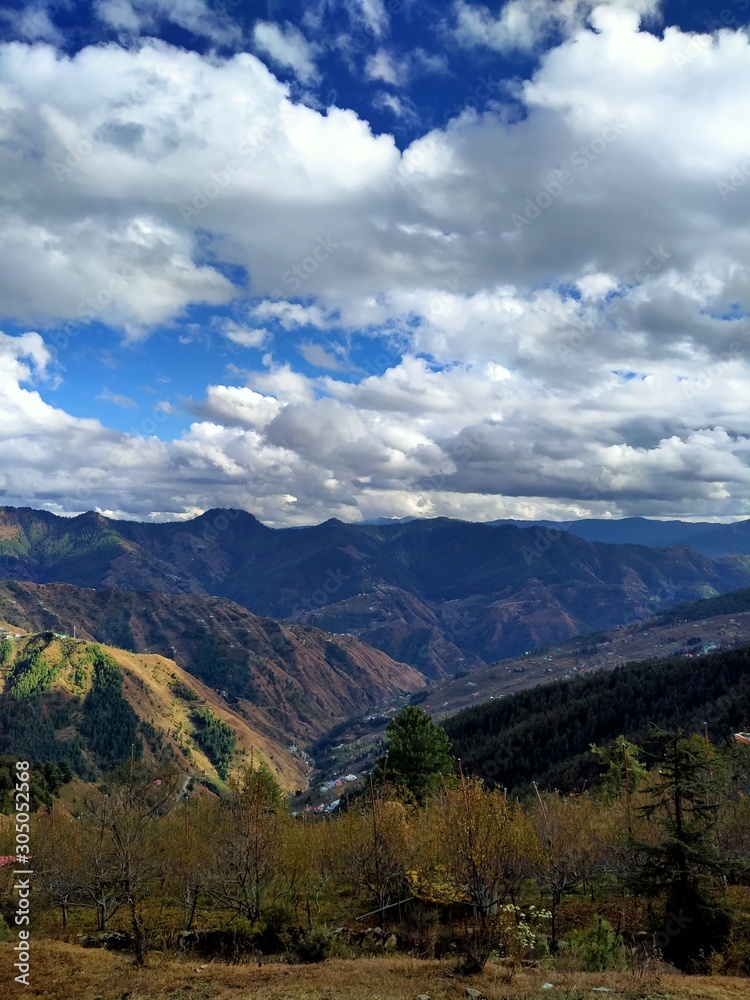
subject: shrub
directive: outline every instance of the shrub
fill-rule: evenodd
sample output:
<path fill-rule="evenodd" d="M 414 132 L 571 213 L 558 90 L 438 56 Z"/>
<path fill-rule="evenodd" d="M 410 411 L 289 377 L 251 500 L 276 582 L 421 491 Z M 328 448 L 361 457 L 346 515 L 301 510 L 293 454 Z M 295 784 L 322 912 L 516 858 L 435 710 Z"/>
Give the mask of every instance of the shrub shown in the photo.
<path fill-rule="evenodd" d="M 301 962 L 308 963 L 316 963 L 324 961 L 329 955 L 332 943 L 331 934 L 325 927 L 314 927 L 300 935 L 296 948 L 296 953 Z"/>
<path fill-rule="evenodd" d="M 170 689 L 175 696 L 187 702 L 194 702 L 199 700 L 198 694 L 188 685 L 179 679 L 175 679 L 170 684 Z"/>
<path fill-rule="evenodd" d="M 608 921 L 597 915 L 592 926 L 586 929 L 572 932 L 569 938 L 569 949 L 577 957 L 583 971 L 601 972 L 624 967 L 627 954 L 622 936 L 616 933 Z"/>
<path fill-rule="evenodd" d="M 255 947 L 264 954 L 270 954 L 282 952 L 288 949 L 294 939 L 295 919 L 291 909 L 283 905 L 277 905 L 268 908 L 263 914 L 261 930 L 255 935 Z"/>

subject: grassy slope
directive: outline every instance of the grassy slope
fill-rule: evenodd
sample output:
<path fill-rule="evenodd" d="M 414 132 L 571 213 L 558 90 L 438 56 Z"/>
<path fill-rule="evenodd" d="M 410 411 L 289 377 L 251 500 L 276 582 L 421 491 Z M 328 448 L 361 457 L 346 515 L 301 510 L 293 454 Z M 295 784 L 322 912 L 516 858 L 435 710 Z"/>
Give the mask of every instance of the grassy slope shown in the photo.
<path fill-rule="evenodd" d="M 137 969 L 129 957 L 98 950 L 85 950 L 71 944 L 34 940 L 34 961 L 30 989 L 14 983 L 6 972 L 3 997 L 64 996 L 68 1000 L 118 1000 L 126 995 L 132 1000 L 168 1000 L 189 996 L 197 1000 L 234 1000 L 249 997 L 259 1000 L 408 1000 L 425 992 L 434 1000 L 462 1000 L 469 986 L 493 1000 L 515 1000 L 550 997 L 580 1000 L 600 995 L 589 991 L 604 984 L 612 991 L 602 995 L 614 1000 L 740 1000 L 750 996 L 750 979 L 722 977 L 686 977 L 669 974 L 589 973 L 564 973 L 535 969 L 518 973 L 509 983 L 508 970 L 490 963 L 481 975 L 468 980 L 451 972 L 452 962 L 427 961 L 400 957 L 328 961 L 316 966 L 277 964 L 206 964 L 200 960 L 178 961 L 152 954 L 145 969 Z M 0 946 L 0 968 L 11 970 L 13 961 L 11 946 L 4 942 Z M 553 983 L 553 990 L 542 990 L 544 982 Z"/>
<path fill-rule="evenodd" d="M 270 768 L 283 788 L 292 790 L 306 783 L 300 764 L 281 746 L 251 726 L 247 720 L 229 707 L 221 697 L 170 659 L 156 655 L 139 655 L 108 646 L 100 646 L 111 657 L 123 672 L 123 694 L 141 720 L 151 723 L 156 729 L 168 734 L 166 740 L 174 752 L 179 765 L 190 775 L 205 775 L 213 781 L 217 778 L 215 769 L 194 741 L 187 736 L 193 728 L 188 717 L 191 709 L 203 703 L 217 716 L 233 728 L 238 736 L 237 751 L 245 750 L 245 755 L 235 756 L 238 762 L 249 761 L 252 746 Z M 194 690 L 201 701 L 187 702 L 174 696 L 169 687 L 177 679 Z M 70 671 L 62 670 L 51 684 L 50 692 L 76 693 L 71 682 Z M 61 657 L 61 642 L 54 639 L 46 645 L 44 658 L 56 663 Z M 6 628 L 19 636 L 16 645 L 20 650 L 35 637 L 0 622 Z M 0 669 L 0 693 L 4 688 L 9 667 Z M 78 640 L 75 648 L 85 650 L 89 644 Z M 185 739 L 175 734 L 181 724 Z M 85 694 L 87 687 L 77 693 Z"/>
<path fill-rule="evenodd" d="M 424 677 L 413 669 L 347 636 L 329 636 L 317 629 L 281 625 L 269 619 L 259 618 L 231 601 L 197 595 L 170 595 L 107 589 L 91 591 L 64 584 L 45 585 L 0 583 L 0 616 L 29 631 L 48 629 L 71 634 L 75 625 L 81 637 L 173 658 L 214 688 L 226 689 L 229 695 L 242 699 L 242 710 L 250 725 L 280 743 L 315 740 L 336 721 L 403 693 L 410 693 L 424 686 Z M 229 666 L 229 676 L 222 677 L 220 669 L 209 670 L 203 651 L 208 645 L 216 652 L 216 659 Z M 342 648 L 335 651 L 329 640 Z"/>

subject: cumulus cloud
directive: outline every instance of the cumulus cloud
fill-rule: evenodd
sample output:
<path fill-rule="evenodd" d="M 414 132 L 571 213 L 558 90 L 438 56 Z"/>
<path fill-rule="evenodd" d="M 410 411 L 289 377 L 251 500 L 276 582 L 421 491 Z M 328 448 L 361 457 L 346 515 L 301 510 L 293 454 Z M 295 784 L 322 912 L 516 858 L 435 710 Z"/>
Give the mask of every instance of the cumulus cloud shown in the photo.
<path fill-rule="evenodd" d="M 242 372 L 243 385 L 213 385 L 188 405 L 195 420 L 179 439 L 160 441 L 143 421 L 125 435 L 50 406 L 43 399 L 55 336 L 4 338 L 0 424 L 4 498 L 74 511 L 92 505 L 134 516 L 175 515 L 217 504 L 241 505 L 274 523 L 412 513 L 484 517 L 588 514 L 741 515 L 748 512 L 750 418 L 746 403 L 750 333 L 750 239 L 745 222 L 750 162 L 741 128 L 750 100 L 750 43 L 744 30 L 692 36 L 670 27 L 659 38 L 638 27 L 652 5 L 621 2 L 598 6 L 538 4 L 536 21 L 509 5 L 492 18 L 528 49 L 549 11 L 567 11 L 561 43 L 540 55 L 534 76 L 517 87 L 524 114 L 515 116 L 498 103 L 481 114 L 469 108 L 399 151 L 390 135 L 377 135 L 352 110 L 306 108 L 253 54 L 203 57 L 159 43 L 90 48 L 68 58 L 44 44 L 0 46 L 0 78 L 8 141 L 1 152 L 6 183 L 0 237 L 9 253 L 0 289 L 7 313 L 36 328 L 99 319 L 138 338 L 197 304 L 252 297 L 219 332 L 238 346 L 265 346 L 265 330 L 291 336 L 317 378 L 268 357 L 267 370 Z M 359 372 L 324 345 L 351 337 L 377 341 L 385 360 Z M 387 33 L 385 8 L 371 3 L 354 11 Z M 133 484 L 150 483 L 148 498 Z"/>
<path fill-rule="evenodd" d="M 249 327 L 239 324 L 233 320 L 227 319 L 221 325 L 222 332 L 226 339 L 239 346 L 247 347 L 258 348 L 266 344 L 269 338 L 269 333 L 266 329 Z"/>

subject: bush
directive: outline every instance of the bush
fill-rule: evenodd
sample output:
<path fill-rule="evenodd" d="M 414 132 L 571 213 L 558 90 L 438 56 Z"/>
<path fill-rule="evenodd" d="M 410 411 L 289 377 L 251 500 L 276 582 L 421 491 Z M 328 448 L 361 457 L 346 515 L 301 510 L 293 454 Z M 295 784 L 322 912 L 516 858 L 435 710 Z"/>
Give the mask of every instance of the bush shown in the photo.
<path fill-rule="evenodd" d="M 268 908 L 263 914 L 261 930 L 256 933 L 255 940 L 255 946 L 262 954 L 271 954 L 283 952 L 289 948 L 294 939 L 295 919 L 291 909 L 282 905 L 276 905 Z"/>
<path fill-rule="evenodd" d="M 597 915 L 592 926 L 586 929 L 572 932 L 568 940 L 569 950 L 577 957 L 583 971 L 601 972 L 624 967 L 627 954 L 622 936 L 614 931 L 608 921 Z"/>
<path fill-rule="evenodd" d="M 236 746 L 237 738 L 235 731 L 206 708 L 199 708 L 192 711 L 190 716 L 196 727 L 195 740 L 215 767 L 221 779 L 226 779 Z"/>
<path fill-rule="evenodd" d="M 188 685 L 179 679 L 175 679 L 170 684 L 171 692 L 177 697 L 188 702 L 195 702 L 199 700 L 198 694 Z"/>
<path fill-rule="evenodd" d="M 326 928 L 316 927 L 301 933 L 296 948 L 296 953 L 301 962 L 308 963 L 316 963 L 324 961 L 330 953 L 332 942 L 330 933 Z"/>

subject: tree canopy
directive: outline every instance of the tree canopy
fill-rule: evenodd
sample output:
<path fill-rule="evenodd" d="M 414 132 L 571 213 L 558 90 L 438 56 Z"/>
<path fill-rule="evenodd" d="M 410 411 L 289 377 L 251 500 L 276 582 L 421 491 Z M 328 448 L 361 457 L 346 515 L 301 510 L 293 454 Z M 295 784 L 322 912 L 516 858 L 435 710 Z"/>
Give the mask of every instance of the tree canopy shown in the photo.
<path fill-rule="evenodd" d="M 427 712 L 417 706 L 407 706 L 395 716 L 386 729 L 387 760 L 379 763 L 376 774 L 381 777 L 384 771 L 386 779 L 408 788 L 420 804 L 424 802 L 427 795 L 439 780 L 440 775 L 450 774 L 453 767 L 452 747 L 450 740 L 443 729 L 435 723 Z"/>

